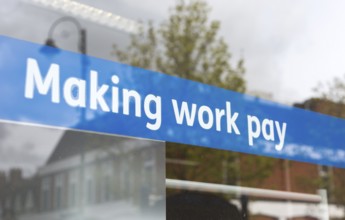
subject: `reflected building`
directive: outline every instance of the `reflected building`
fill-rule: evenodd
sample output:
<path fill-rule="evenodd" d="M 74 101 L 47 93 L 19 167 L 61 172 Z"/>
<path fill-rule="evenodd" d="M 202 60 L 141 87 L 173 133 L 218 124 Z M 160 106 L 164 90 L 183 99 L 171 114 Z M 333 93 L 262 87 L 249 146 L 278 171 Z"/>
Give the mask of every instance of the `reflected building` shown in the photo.
<path fill-rule="evenodd" d="M 141 219 L 147 215 L 147 219 L 156 219 L 151 216 L 153 215 L 160 219 L 165 215 L 165 152 L 164 143 L 155 141 L 137 139 L 124 137 L 105 135 L 67 130 L 63 135 L 44 165 L 40 167 L 34 177 L 23 178 L 21 169 L 12 169 L 7 177 L 5 172 L 0 172 L 0 189 L 1 215 L 3 220 L 12 219 L 79 219 L 83 218 L 100 219 L 123 218 L 127 216 L 131 219 Z"/>
<path fill-rule="evenodd" d="M 326 193 L 325 197 L 328 201 L 327 211 L 327 215 L 331 219 L 344 219 L 345 192 L 344 188 L 345 182 L 345 170 L 342 168 L 326 166 L 322 165 L 275 158 L 266 158 L 262 156 L 196 147 L 173 144 L 167 144 L 167 178 L 193 181 L 197 183 L 211 183 L 220 184 L 224 186 L 237 186 L 248 187 L 259 190 L 263 189 L 276 190 L 277 192 L 300 193 L 307 195 L 320 195 L 318 190 L 323 189 Z M 249 197 L 248 207 L 250 220 L 267 220 L 284 219 L 307 220 L 325 219 L 322 210 L 318 203 L 305 200 L 294 201 L 290 201 L 282 196 L 278 199 L 268 198 L 264 193 Z M 345 105 L 321 99 L 311 99 L 293 106 L 341 118 L 345 118 Z M 233 198 L 231 202 L 238 205 L 239 210 L 242 206 L 238 197 L 238 193 L 230 192 L 221 196 L 227 198 Z M 168 195 L 175 195 L 186 189 L 184 188 L 168 188 Z M 188 190 L 193 190 L 192 185 Z M 193 147 L 193 151 L 189 149 Z"/>
<path fill-rule="evenodd" d="M 34 213 L 38 211 L 39 181 L 37 177 L 23 178 L 21 169 L 14 168 L 9 171 L 8 176 L 4 171 L 0 172 L 0 208 L 1 214 L 0 216 L 4 219 L 13 219 L 15 216 Z"/>

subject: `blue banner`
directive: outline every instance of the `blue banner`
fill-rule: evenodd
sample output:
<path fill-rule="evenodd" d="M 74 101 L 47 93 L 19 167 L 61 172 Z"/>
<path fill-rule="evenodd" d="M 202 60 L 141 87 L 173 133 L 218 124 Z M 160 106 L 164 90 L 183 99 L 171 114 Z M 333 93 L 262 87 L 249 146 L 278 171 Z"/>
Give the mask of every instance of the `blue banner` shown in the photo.
<path fill-rule="evenodd" d="M 342 167 L 345 167 L 345 124 L 344 120 L 274 103 L 269 101 L 195 82 L 131 66 L 19 40 L 0 35 L 0 120 L 21 122 L 112 134 L 116 134 L 174 142 L 247 153 Z"/>

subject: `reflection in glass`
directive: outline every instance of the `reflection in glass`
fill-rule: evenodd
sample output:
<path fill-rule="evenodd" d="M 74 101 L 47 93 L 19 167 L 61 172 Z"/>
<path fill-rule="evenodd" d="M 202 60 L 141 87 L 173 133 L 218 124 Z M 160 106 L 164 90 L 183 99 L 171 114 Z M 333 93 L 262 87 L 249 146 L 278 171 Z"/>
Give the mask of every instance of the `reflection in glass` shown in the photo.
<path fill-rule="evenodd" d="M 3 136 L 0 142 L 0 169 L 0 219 L 100 219 L 165 219 L 165 185 L 164 144 L 159 142 L 122 137 L 101 135 L 68 130 L 64 131 L 54 129 L 1 123 L 0 125 Z M 27 157 L 34 157 L 34 161 L 28 161 Z M 28 145 L 32 146 L 30 152 L 26 149 Z"/>
<path fill-rule="evenodd" d="M 269 220 L 278 219 L 283 220 L 292 219 L 296 220 L 313 219 L 327 220 L 344 218 L 344 210 L 341 208 L 345 197 L 343 186 L 345 174 L 345 169 L 301 162 L 219 150 L 171 143 L 167 143 L 166 175 L 167 199 L 167 219 L 200 219 L 200 215 L 207 216 L 211 213 L 219 219 L 230 219 L 226 216 L 232 213 L 233 219 L 258 220 Z M 219 206 L 225 207 L 227 205 L 226 211 L 220 211 Z M 198 205 L 199 211 L 194 210 Z"/>

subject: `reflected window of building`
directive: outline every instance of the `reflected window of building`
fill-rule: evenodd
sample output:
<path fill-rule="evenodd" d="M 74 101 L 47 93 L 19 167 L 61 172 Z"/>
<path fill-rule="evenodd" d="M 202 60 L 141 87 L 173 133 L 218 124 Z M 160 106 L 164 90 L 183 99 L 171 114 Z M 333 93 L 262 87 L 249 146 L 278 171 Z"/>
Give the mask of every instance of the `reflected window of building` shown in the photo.
<path fill-rule="evenodd" d="M 86 183 L 87 185 L 86 189 L 86 193 L 87 197 L 86 200 L 88 204 L 92 204 L 94 200 L 94 187 L 93 180 L 91 179 L 87 179 Z"/>
<path fill-rule="evenodd" d="M 324 165 L 320 165 L 319 168 L 319 173 L 320 177 L 325 177 L 329 176 L 330 168 L 330 167 Z"/>
<path fill-rule="evenodd" d="M 104 185 L 103 189 L 104 187 L 103 193 L 104 191 L 103 197 L 103 201 L 105 201 L 105 202 L 110 200 L 111 195 L 110 184 L 110 176 L 105 176 L 104 179 Z"/>
<path fill-rule="evenodd" d="M 54 207 L 57 211 L 58 210 L 62 208 L 63 195 L 63 191 L 64 175 L 62 174 L 58 174 L 55 176 L 54 183 L 55 188 L 54 193 L 55 203 Z"/>
<path fill-rule="evenodd" d="M 102 168 L 103 174 L 101 191 L 102 193 L 102 201 L 106 202 L 110 200 L 112 197 L 111 183 L 112 173 L 113 170 L 111 169 L 113 168 L 111 159 L 106 161 L 102 163 Z"/>
<path fill-rule="evenodd" d="M 44 177 L 42 180 L 41 198 L 41 206 L 43 211 L 49 211 L 51 206 L 51 196 L 50 187 L 51 181 L 50 177 Z"/>
<path fill-rule="evenodd" d="M 22 206 L 21 202 L 22 204 L 22 199 L 20 194 L 17 194 L 15 198 L 15 211 L 16 213 L 20 213 L 22 210 Z"/>
<path fill-rule="evenodd" d="M 25 200 L 25 211 L 28 212 L 33 211 L 34 205 L 34 199 L 32 190 L 30 190 L 29 192 L 28 190 Z"/>
<path fill-rule="evenodd" d="M 121 186 L 121 190 L 125 196 L 129 194 L 130 184 L 130 177 L 129 168 L 129 164 L 126 157 L 123 157 L 123 160 L 121 166 L 121 179 L 122 181 Z"/>
<path fill-rule="evenodd" d="M 73 170 L 68 173 L 68 203 L 70 208 L 72 208 L 76 206 L 77 196 L 77 190 L 78 172 L 77 174 L 76 170 Z"/>

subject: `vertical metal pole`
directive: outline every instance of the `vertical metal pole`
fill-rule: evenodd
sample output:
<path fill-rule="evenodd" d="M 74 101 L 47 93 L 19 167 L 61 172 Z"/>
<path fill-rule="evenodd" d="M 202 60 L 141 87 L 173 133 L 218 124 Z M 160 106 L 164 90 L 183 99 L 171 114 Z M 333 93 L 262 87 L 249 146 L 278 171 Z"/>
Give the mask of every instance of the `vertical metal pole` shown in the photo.
<path fill-rule="evenodd" d="M 79 182 L 79 205 L 80 215 L 83 216 L 84 210 L 84 202 L 85 204 L 84 197 L 84 146 L 80 146 L 80 165 Z"/>
<path fill-rule="evenodd" d="M 86 30 L 82 29 L 81 29 L 79 33 L 80 33 L 79 46 L 79 50 L 82 55 L 81 56 L 81 78 L 84 80 L 86 80 L 87 69 L 88 63 L 88 58 L 85 56 L 87 51 L 87 42 L 86 44 L 87 39 Z M 82 124 L 85 122 L 86 116 L 85 108 L 80 108 L 80 123 Z"/>
<path fill-rule="evenodd" d="M 247 220 L 249 219 L 248 212 L 248 196 L 246 195 L 241 195 L 240 199 L 241 205 L 241 215 L 243 220 Z"/>
<path fill-rule="evenodd" d="M 84 216 L 85 196 L 85 186 L 84 182 L 85 170 L 85 151 L 84 146 L 80 146 L 80 176 L 80 193 L 79 197 L 80 201 L 80 213 L 82 217 Z M 86 32 L 84 29 L 80 29 L 79 35 L 80 34 L 79 44 L 79 48 L 81 55 L 81 78 L 86 81 L 86 75 L 88 63 L 88 60 L 86 56 Z M 80 121 L 79 123 L 83 126 L 86 120 L 86 115 L 85 108 L 80 108 Z"/>
<path fill-rule="evenodd" d="M 321 214 L 320 219 L 323 220 L 329 220 L 329 211 L 328 206 L 327 191 L 324 189 L 319 189 L 318 192 L 319 196 L 320 194 L 321 199 L 320 206 Z"/>

